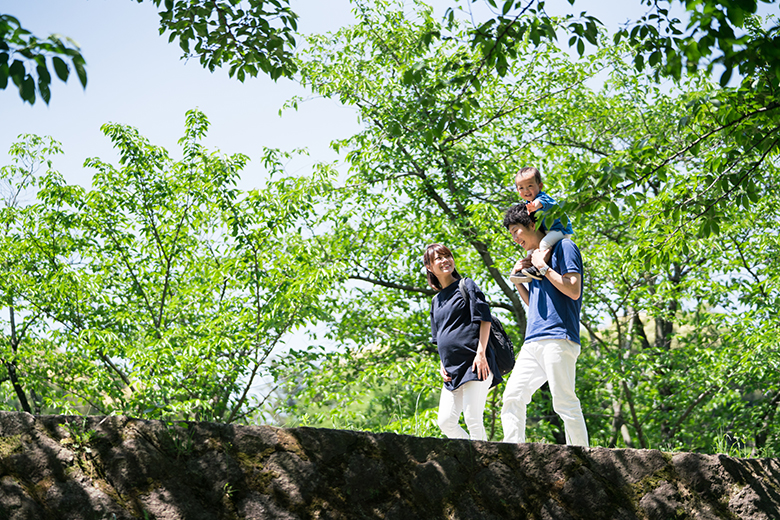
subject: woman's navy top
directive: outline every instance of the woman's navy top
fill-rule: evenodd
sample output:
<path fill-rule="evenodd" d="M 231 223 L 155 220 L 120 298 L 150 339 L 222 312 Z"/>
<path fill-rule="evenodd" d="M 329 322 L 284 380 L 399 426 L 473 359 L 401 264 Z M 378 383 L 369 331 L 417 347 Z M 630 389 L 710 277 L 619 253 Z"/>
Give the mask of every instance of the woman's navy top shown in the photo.
<path fill-rule="evenodd" d="M 452 381 L 444 383 L 445 388 L 452 391 L 468 381 L 481 380 L 472 369 L 478 346 L 480 326 L 480 321 L 492 322 L 490 310 L 483 294 L 472 279 L 465 279 L 464 288 L 468 296 L 468 301 L 465 301 L 459 289 L 459 279 L 439 292 L 432 300 L 431 313 L 431 341 L 436 344 L 443 365 L 448 374 L 452 377 Z M 487 347 L 486 356 L 493 379 L 491 387 L 496 385 L 502 381 L 492 348 Z"/>

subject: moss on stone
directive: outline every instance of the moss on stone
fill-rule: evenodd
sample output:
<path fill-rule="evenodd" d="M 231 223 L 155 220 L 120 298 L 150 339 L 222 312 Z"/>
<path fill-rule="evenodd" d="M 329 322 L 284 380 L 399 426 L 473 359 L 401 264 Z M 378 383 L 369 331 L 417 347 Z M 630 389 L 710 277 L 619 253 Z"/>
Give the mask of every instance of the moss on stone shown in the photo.
<path fill-rule="evenodd" d="M 23 447 L 22 434 L 18 434 L 16 435 L 0 437 L 0 458 L 4 458 L 16 453 L 23 451 Z"/>
<path fill-rule="evenodd" d="M 635 483 L 628 486 L 629 490 L 627 494 L 632 498 L 632 504 L 635 510 L 639 510 L 639 502 L 646 494 L 656 489 L 666 482 L 673 483 L 677 481 L 676 474 L 670 466 L 666 466 L 660 470 L 650 475 Z"/>
<path fill-rule="evenodd" d="M 304 461 L 309 461 L 309 458 L 296 438 L 288 432 L 284 430 L 281 430 L 277 433 L 279 441 L 279 446 L 286 451 L 296 454 Z"/>
<path fill-rule="evenodd" d="M 126 513 L 122 518 L 144 518 L 145 513 L 161 520 L 209 514 L 217 520 L 235 520 L 246 514 L 296 518 L 449 518 L 456 519 L 569 517 L 573 519 L 647 518 L 684 519 L 700 515 L 727 520 L 737 519 L 736 510 L 746 519 L 766 518 L 758 509 L 775 511 L 778 501 L 772 491 L 780 488 L 776 462 L 742 464 L 724 469 L 722 460 L 692 458 L 686 470 L 672 463 L 673 454 L 662 454 L 667 463 L 648 476 L 662 462 L 657 454 L 637 450 L 628 457 L 616 454 L 613 467 L 608 452 L 561 446 L 496 444 L 324 430 L 256 428 L 234 446 L 221 426 L 205 423 L 181 429 L 158 423 L 129 420 L 102 424 L 101 435 L 86 436 L 97 419 L 76 421 L 77 435 L 63 430 L 62 423 L 70 418 L 38 417 L 35 425 L 11 421 L 0 440 L 0 468 L 8 493 L 0 498 L 0 516 L 21 499 L 34 502 L 54 518 L 61 497 L 50 488 L 70 479 L 68 501 L 83 500 L 85 509 L 96 505 L 89 498 L 109 503 Z M 716 493 L 701 478 L 711 478 Z M 641 474 L 629 474 L 633 467 L 641 467 Z M 145 442 L 125 442 L 134 437 Z"/>

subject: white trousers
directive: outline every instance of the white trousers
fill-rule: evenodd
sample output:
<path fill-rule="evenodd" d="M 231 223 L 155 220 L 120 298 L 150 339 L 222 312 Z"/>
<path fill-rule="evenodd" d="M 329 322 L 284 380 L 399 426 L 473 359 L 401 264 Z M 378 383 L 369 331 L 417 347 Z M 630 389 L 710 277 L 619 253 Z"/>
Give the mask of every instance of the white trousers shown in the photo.
<path fill-rule="evenodd" d="M 483 418 L 486 401 L 492 380 L 491 374 L 484 381 L 475 380 L 465 383 L 452 391 L 442 387 L 438 414 L 438 424 L 444 434 L 449 438 L 480 440 L 486 440 L 486 435 Z M 468 429 L 468 433 L 459 426 L 459 419 L 462 412 Z"/>
<path fill-rule="evenodd" d="M 552 397 L 553 409 L 560 417 L 564 424 L 567 445 L 589 446 L 588 434 L 580 403 L 575 393 L 575 383 L 576 361 L 580 353 L 580 345 L 565 339 L 544 339 L 525 343 L 522 347 L 504 392 L 501 416 L 504 433 L 504 442 L 517 443 L 525 443 L 526 409 L 535 391 L 548 381 Z"/>

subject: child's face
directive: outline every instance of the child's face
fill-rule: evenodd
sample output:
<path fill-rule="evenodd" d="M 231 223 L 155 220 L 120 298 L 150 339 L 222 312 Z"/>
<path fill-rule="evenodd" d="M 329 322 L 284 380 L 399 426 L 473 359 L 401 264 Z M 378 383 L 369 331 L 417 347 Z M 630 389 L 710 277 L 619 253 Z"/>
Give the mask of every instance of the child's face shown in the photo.
<path fill-rule="evenodd" d="M 516 187 L 519 194 L 525 201 L 530 202 L 534 200 L 542 189 L 544 184 L 536 182 L 535 176 L 533 172 L 524 172 L 526 173 L 518 174 L 515 179 Z"/>

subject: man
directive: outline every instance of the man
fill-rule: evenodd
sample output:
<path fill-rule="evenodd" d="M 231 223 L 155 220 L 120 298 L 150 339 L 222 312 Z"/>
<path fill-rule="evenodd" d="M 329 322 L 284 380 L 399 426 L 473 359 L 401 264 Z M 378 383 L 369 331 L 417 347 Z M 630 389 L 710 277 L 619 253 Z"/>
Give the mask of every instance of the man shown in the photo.
<path fill-rule="evenodd" d="M 544 228 L 536 225 L 535 216 L 529 214 L 523 203 L 512 207 L 507 211 L 503 222 L 515 241 L 526 250 L 536 250 L 530 259 L 524 258 L 518 261 L 512 272 L 516 272 L 533 265 L 539 270 L 542 280 L 531 280 L 527 288 L 523 283 L 515 282 L 517 290 L 529 309 L 525 340 L 504 392 L 501 417 L 504 431 L 504 442 L 525 443 L 526 408 L 534 392 L 547 381 L 551 391 L 554 411 L 563 419 L 567 444 L 588 446 L 588 435 L 579 400 L 575 393 L 576 361 L 580 352 L 579 322 L 582 298 L 582 259 L 578 247 L 567 237 L 553 247 L 549 265 L 545 261 L 545 254 L 538 247 L 545 234 Z"/>

